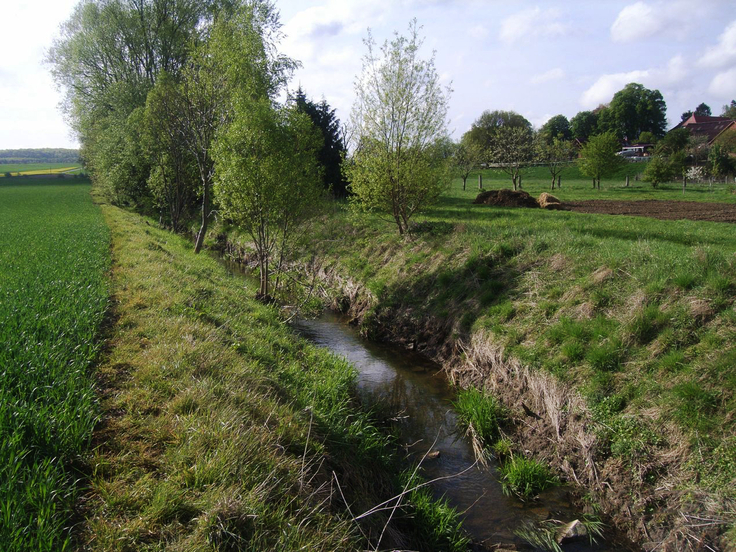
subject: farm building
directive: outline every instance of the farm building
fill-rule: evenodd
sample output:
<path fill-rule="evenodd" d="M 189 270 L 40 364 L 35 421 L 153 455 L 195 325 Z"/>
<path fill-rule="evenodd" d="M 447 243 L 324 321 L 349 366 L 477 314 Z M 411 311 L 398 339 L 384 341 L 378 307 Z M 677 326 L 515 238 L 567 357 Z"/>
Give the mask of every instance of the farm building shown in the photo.
<path fill-rule="evenodd" d="M 724 117 L 703 116 L 694 114 L 687 119 L 672 129 L 686 128 L 690 131 L 691 137 L 703 136 L 707 138 L 707 143 L 710 145 L 720 136 L 727 132 L 736 131 L 736 121 L 732 119 Z"/>

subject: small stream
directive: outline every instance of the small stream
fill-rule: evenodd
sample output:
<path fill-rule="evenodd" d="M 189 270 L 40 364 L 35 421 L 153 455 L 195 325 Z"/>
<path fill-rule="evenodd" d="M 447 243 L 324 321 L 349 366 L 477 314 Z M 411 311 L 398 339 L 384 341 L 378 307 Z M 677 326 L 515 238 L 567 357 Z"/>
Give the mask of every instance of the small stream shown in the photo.
<path fill-rule="evenodd" d="M 473 467 L 475 460 L 471 445 L 457 425 L 457 418 L 452 408 L 453 392 L 439 367 L 418 354 L 362 339 L 344 317 L 327 312 L 317 320 L 300 320 L 293 325 L 300 334 L 316 344 L 327 348 L 351 362 L 358 372 L 358 392 L 367 404 L 379 404 L 392 410 L 388 415 L 397 419 L 403 445 L 414 461 L 419 461 L 429 449 L 439 452 L 438 456 L 423 460 L 423 475 L 428 480 L 466 472 L 461 475 L 436 482 L 431 486 L 436 497 L 444 496 L 458 511 L 463 512 L 463 524 L 475 543 L 515 545 L 520 550 L 533 549 L 513 533 L 526 521 L 535 522 L 552 519 L 568 522 L 579 518 L 582 514 L 571 506 L 568 489 L 558 487 L 542 494 L 536 501 L 526 504 L 513 497 L 505 496 L 496 477 L 496 467 L 492 460 L 487 468 Z M 599 537 L 598 545 L 591 545 L 586 539 L 563 545 L 565 552 L 630 550 L 603 542 Z"/>

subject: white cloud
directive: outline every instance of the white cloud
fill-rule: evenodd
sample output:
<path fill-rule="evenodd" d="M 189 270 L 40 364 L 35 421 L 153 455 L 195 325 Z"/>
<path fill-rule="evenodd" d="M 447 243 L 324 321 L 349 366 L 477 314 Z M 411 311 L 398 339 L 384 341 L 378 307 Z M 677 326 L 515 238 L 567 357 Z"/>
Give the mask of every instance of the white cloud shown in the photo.
<path fill-rule="evenodd" d="M 611 28 L 611 36 L 614 41 L 623 42 L 645 38 L 655 35 L 664 27 L 664 21 L 662 17 L 654 12 L 654 10 L 644 2 L 638 2 L 622 9 Z"/>
<path fill-rule="evenodd" d="M 470 28 L 469 32 L 470 36 L 476 39 L 481 39 L 486 38 L 489 34 L 488 29 L 483 25 L 479 24 Z"/>
<path fill-rule="evenodd" d="M 736 63 L 736 21 L 732 21 L 727 27 L 723 33 L 719 36 L 719 40 L 717 45 L 709 48 L 701 58 L 700 63 L 707 67 L 717 67 L 715 68 L 725 67 Z"/>
<path fill-rule="evenodd" d="M 633 82 L 640 82 L 648 80 L 650 74 L 650 70 L 636 70 L 631 72 L 602 75 L 590 88 L 583 93 L 580 102 L 583 107 L 587 109 L 593 109 L 599 105 L 608 103 L 616 92 L 620 90 L 627 84 Z"/>
<path fill-rule="evenodd" d="M 713 95 L 720 99 L 728 100 L 733 98 L 736 91 L 736 67 L 727 71 L 722 72 L 716 75 L 712 80 L 709 87 L 709 92 Z"/>
<path fill-rule="evenodd" d="M 657 0 L 648 2 L 640 1 L 625 7 L 620 11 L 610 30 L 612 40 L 619 42 L 629 42 L 648 39 L 663 35 L 683 41 L 699 24 L 703 20 L 712 16 L 718 4 L 717 0 L 699 0 L 697 9 L 694 9 L 692 0 Z"/>
<path fill-rule="evenodd" d="M 530 84 L 540 84 L 561 79 L 565 77 L 565 72 L 560 68 L 554 68 L 543 73 L 535 75 L 530 78 Z"/>
<path fill-rule="evenodd" d="M 583 94 L 580 99 L 580 104 L 587 109 L 592 109 L 611 100 L 614 94 L 620 90 L 628 83 L 635 82 L 642 84 L 646 87 L 656 89 L 675 86 L 686 80 L 690 73 L 685 59 L 679 54 L 670 59 L 666 66 L 659 68 L 654 68 L 602 75 Z"/>
<path fill-rule="evenodd" d="M 567 27 L 559 21 L 561 14 L 560 9 L 552 8 L 543 10 L 538 7 L 534 7 L 517 13 L 510 16 L 503 20 L 499 37 L 502 42 L 509 44 L 532 37 L 554 37 L 563 35 L 567 31 Z"/>

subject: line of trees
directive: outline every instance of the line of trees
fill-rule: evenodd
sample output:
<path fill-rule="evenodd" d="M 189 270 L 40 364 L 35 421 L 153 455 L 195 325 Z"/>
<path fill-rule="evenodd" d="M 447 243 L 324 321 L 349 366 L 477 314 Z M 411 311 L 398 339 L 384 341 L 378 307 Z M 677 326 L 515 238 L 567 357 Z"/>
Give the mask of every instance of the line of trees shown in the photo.
<path fill-rule="evenodd" d="M 66 94 L 66 112 L 82 144 L 81 155 L 95 183 L 115 203 L 158 212 L 162 224 L 180 232 L 197 209 L 200 223 L 195 239 L 195 251 L 200 251 L 211 220 L 218 214 L 251 235 L 261 270 L 260 296 L 269 297 L 272 260 L 285 250 L 300 221 L 316 213 L 315 202 L 326 187 L 343 196 L 346 184 L 338 168 L 345 148 L 338 119 L 326 103 L 314 104 L 302 90 L 284 103 L 277 101 L 299 63 L 279 53 L 277 46 L 281 37 L 279 15 L 270 0 L 86 0 L 79 3 L 47 56 L 55 79 Z"/>

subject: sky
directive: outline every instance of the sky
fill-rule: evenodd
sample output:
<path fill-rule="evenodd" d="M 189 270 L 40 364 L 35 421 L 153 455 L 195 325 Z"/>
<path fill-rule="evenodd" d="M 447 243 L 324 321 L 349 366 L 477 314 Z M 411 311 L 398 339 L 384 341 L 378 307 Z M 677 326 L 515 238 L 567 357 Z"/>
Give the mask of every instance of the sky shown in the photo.
<path fill-rule="evenodd" d="M 435 65 L 443 83 L 451 88 L 449 129 L 458 140 L 484 110 L 512 110 L 522 114 L 537 128 L 557 113 L 568 117 L 610 101 L 614 93 L 632 81 L 660 91 L 665 99 L 670 127 L 679 122 L 681 113 L 705 101 L 716 116 L 736 95 L 736 3 L 732 0 L 534 0 L 276 0 L 283 26 L 282 52 L 302 63 L 289 86 L 294 91 L 299 85 L 314 101 L 325 99 L 343 122 L 348 120 L 354 95 L 353 83 L 360 70 L 368 29 L 379 44 L 398 33 L 406 35 L 410 20 L 416 18 L 424 38 L 423 57 L 435 56 Z M 71 13 L 76 0 L 32 0 L 4 6 L 3 31 L 0 35 L 0 148 L 77 147 L 77 142 L 58 107 L 62 99 L 43 60 L 61 24 Z"/>

